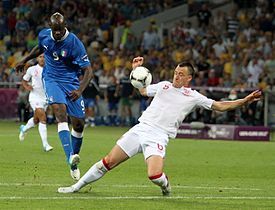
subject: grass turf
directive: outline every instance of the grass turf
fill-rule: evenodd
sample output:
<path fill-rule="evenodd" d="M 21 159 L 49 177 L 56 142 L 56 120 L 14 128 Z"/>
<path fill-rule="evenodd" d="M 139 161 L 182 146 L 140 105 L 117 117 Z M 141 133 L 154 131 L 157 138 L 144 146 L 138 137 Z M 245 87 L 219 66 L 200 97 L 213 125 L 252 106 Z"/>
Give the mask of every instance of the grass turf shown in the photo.
<path fill-rule="evenodd" d="M 48 139 L 54 150 L 48 153 L 43 151 L 37 128 L 30 130 L 22 143 L 18 139 L 18 124 L 14 122 L 0 122 L 0 209 L 140 209 L 237 209 L 275 209 L 275 142 L 248 142 L 230 141 L 186 140 L 178 139 L 170 141 L 167 151 L 167 155 L 165 163 L 165 171 L 170 179 L 173 191 L 170 197 L 162 197 L 159 188 L 151 183 L 147 178 L 146 167 L 142 155 L 138 155 L 107 174 L 99 181 L 83 188 L 80 192 L 72 194 L 60 194 L 56 193 L 58 186 L 70 186 L 73 182 L 69 174 L 69 168 L 65 162 L 65 156 L 58 138 L 56 125 L 48 126 Z M 80 167 L 82 175 L 96 162 L 109 152 L 116 141 L 128 128 L 96 127 L 86 129 L 81 155 Z"/>

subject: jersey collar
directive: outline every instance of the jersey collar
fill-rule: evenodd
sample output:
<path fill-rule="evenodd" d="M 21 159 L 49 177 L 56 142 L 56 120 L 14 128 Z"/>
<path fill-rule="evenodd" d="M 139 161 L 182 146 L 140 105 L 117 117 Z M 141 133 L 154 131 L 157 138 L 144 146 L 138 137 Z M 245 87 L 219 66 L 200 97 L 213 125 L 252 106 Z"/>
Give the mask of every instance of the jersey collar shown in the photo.
<path fill-rule="evenodd" d="M 63 37 L 59 40 L 55 40 L 53 36 L 52 31 L 51 32 L 51 37 L 53 40 L 58 42 L 61 41 L 65 40 L 69 34 L 69 30 L 68 32 L 67 28 L 65 28 L 66 31 Z"/>

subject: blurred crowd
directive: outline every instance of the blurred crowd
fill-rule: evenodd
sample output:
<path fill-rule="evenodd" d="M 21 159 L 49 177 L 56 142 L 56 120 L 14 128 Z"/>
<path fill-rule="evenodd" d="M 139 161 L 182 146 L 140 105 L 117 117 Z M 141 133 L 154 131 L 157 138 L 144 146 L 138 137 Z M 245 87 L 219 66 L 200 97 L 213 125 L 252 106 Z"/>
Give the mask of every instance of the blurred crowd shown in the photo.
<path fill-rule="evenodd" d="M 89 1 L 81 0 L 77 1 L 67 0 L 45 0 L 39 1 L 21 0 L 17 1 L 9 0 L 0 2 L 0 84 L 4 87 L 14 82 L 20 82 L 23 76 L 15 73 L 14 68 L 16 62 L 37 44 L 37 35 L 40 29 L 46 26 L 49 16 L 54 12 L 59 11 L 67 17 L 69 30 L 75 33 L 84 43 L 96 73 L 98 85 L 100 89 L 99 96 L 105 99 L 107 88 L 113 85 L 119 86 L 114 93 L 118 101 L 126 96 L 121 96 L 123 88 L 122 82 L 128 76 L 131 69 L 131 60 L 134 56 L 141 55 L 145 57 L 146 67 L 150 69 L 153 75 L 153 83 L 162 80 L 171 80 L 176 64 L 186 59 L 193 60 L 199 70 L 193 82 L 192 86 L 197 87 L 207 95 L 219 99 L 217 95 L 212 95 L 208 87 L 228 88 L 237 91 L 237 97 L 248 88 L 275 91 L 275 38 L 274 29 L 275 21 L 272 0 L 255 0 L 253 6 L 244 6 L 242 1 L 235 1 L 235 6 L 230 10 L 225 11 L 219 10 L 215 13 L 209 9 L 207 4 L 202 4 L 200 8 L 196 13 L 196 22 L 187 20 L 178 20 L 172 28 L 162 31 L 154 19 L 150 19 L 150 24 L 138 38 L 131 29 L 132 22 L 138 19 L 155 14 L 178 5 L 186 1 L 169 0 L 147 1 L 113 0 Z M 253 122 L 248 120 L 245 122 L 240 119 L 250 119 L 245 115 L 250 115 L 255 118 L 256 107 L 236 113 L 234 120 L 239 119 L 239 124 L 247 124 Z M 206 121 L 212 118 L 213 123 L 219 123 L 217 115 L 222 119 L 219 113 L 212 113 L 208 116 L 203 117 L 199 111 L 188 119 Z M 113 29 L 118 26 L 124 26 L 122 37 L 118 46 L 114 46 L 113 39 Z M 135 92 L 128 91 L 128 98 L 138 98 Z M 231 93 L 224 93 L 222 98 L 228 98 Z M 140 99 L 142 103 L 147 104 L 147 99 Z M 131 117 L 128 107 L 125 112 Z"/>

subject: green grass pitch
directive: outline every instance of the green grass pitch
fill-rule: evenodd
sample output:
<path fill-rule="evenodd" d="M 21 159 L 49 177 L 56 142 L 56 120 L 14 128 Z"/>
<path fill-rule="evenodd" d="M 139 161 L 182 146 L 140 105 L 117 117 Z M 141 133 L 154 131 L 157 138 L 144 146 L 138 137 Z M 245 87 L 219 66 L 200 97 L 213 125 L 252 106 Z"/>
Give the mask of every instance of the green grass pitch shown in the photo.
<path fill-rule="evenodd" d="M 69 173 L 69 168 L 65 162 L 65 156 L 58 137 L 56 125 L 48 126 L 48 139 L 54 150 L 48 153 L 43 151 L 37 127 L 29 131 L 23 143 L 18 140 L 18 132 L 19 124 L 14 122 L 0 122 L 0 209 L 75 209 L 121 209 L 125 210 L 132 209 L 144 210 L 151 209 L 190 209 L 194 210 L 201 209 L 239 209 L 243 210 L 266 209 L 275 209 L 275 142 L 250 142 L 228 141 L 186 140 L 178 139 L 170 141 L 167 150 L 167 155 L 165 163 L 165 172 L 169 176 L 172 187 L 172 193 L 170 197 L 162 197 L 159 188 L 150 182 L 147 176 L 145 163 L 141 154 L 136 156 L 108 173 L 100 180 L 83 188 L 78 193 L 70 194 L 58 194 L 56 189 L 60 186 L 67 186 L 73 183 Z M 128 129 L 126 128 L 102 127 L 86 128 L 84 142 L 82 147 L 80 168 L 83 175 L 90 167 L 94 163 L 103 157 L 112 147 L 120 136 Z"/>

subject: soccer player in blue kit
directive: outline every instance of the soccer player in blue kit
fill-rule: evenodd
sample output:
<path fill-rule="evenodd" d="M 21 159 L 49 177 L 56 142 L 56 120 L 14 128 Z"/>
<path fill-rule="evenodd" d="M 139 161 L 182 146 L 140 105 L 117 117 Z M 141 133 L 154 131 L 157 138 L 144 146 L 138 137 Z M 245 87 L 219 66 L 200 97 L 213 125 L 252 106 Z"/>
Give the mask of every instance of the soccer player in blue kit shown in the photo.
<path fill-rule="evenodd" d="M 23 70 L 25 63 L 43 53 L 45 57 L 45 64 L 42 77 L 48 102 L 52 107 L 58 123 L 58 132 L 66 157 L 66 159 L 70 166 L 70 174 L 74 180 L 78 180 L 80 177 L 80 171 L 77 166 L 80 161 L 79 153 L 82 143 L 84 125 L 85 109 L 83 99 L 81 95 L 88 84 L 93 75 L 93 71 L 90 62 L 83 44 L 74 34 L 67 30 L 64 16 L 59 13 L 55 13 L 50 17 L 49 28 L 41 30 L 38 36 L 39 44 L 33 48 L 29 55 L 23 58 L 16 66 L 17 71 Z M 72 126 L 71 134 L 69 128 L 67 115 L 70 115 Z M 82 70 L 84 73 L 83 79 L 79 83 L 78 74 Z"/>

